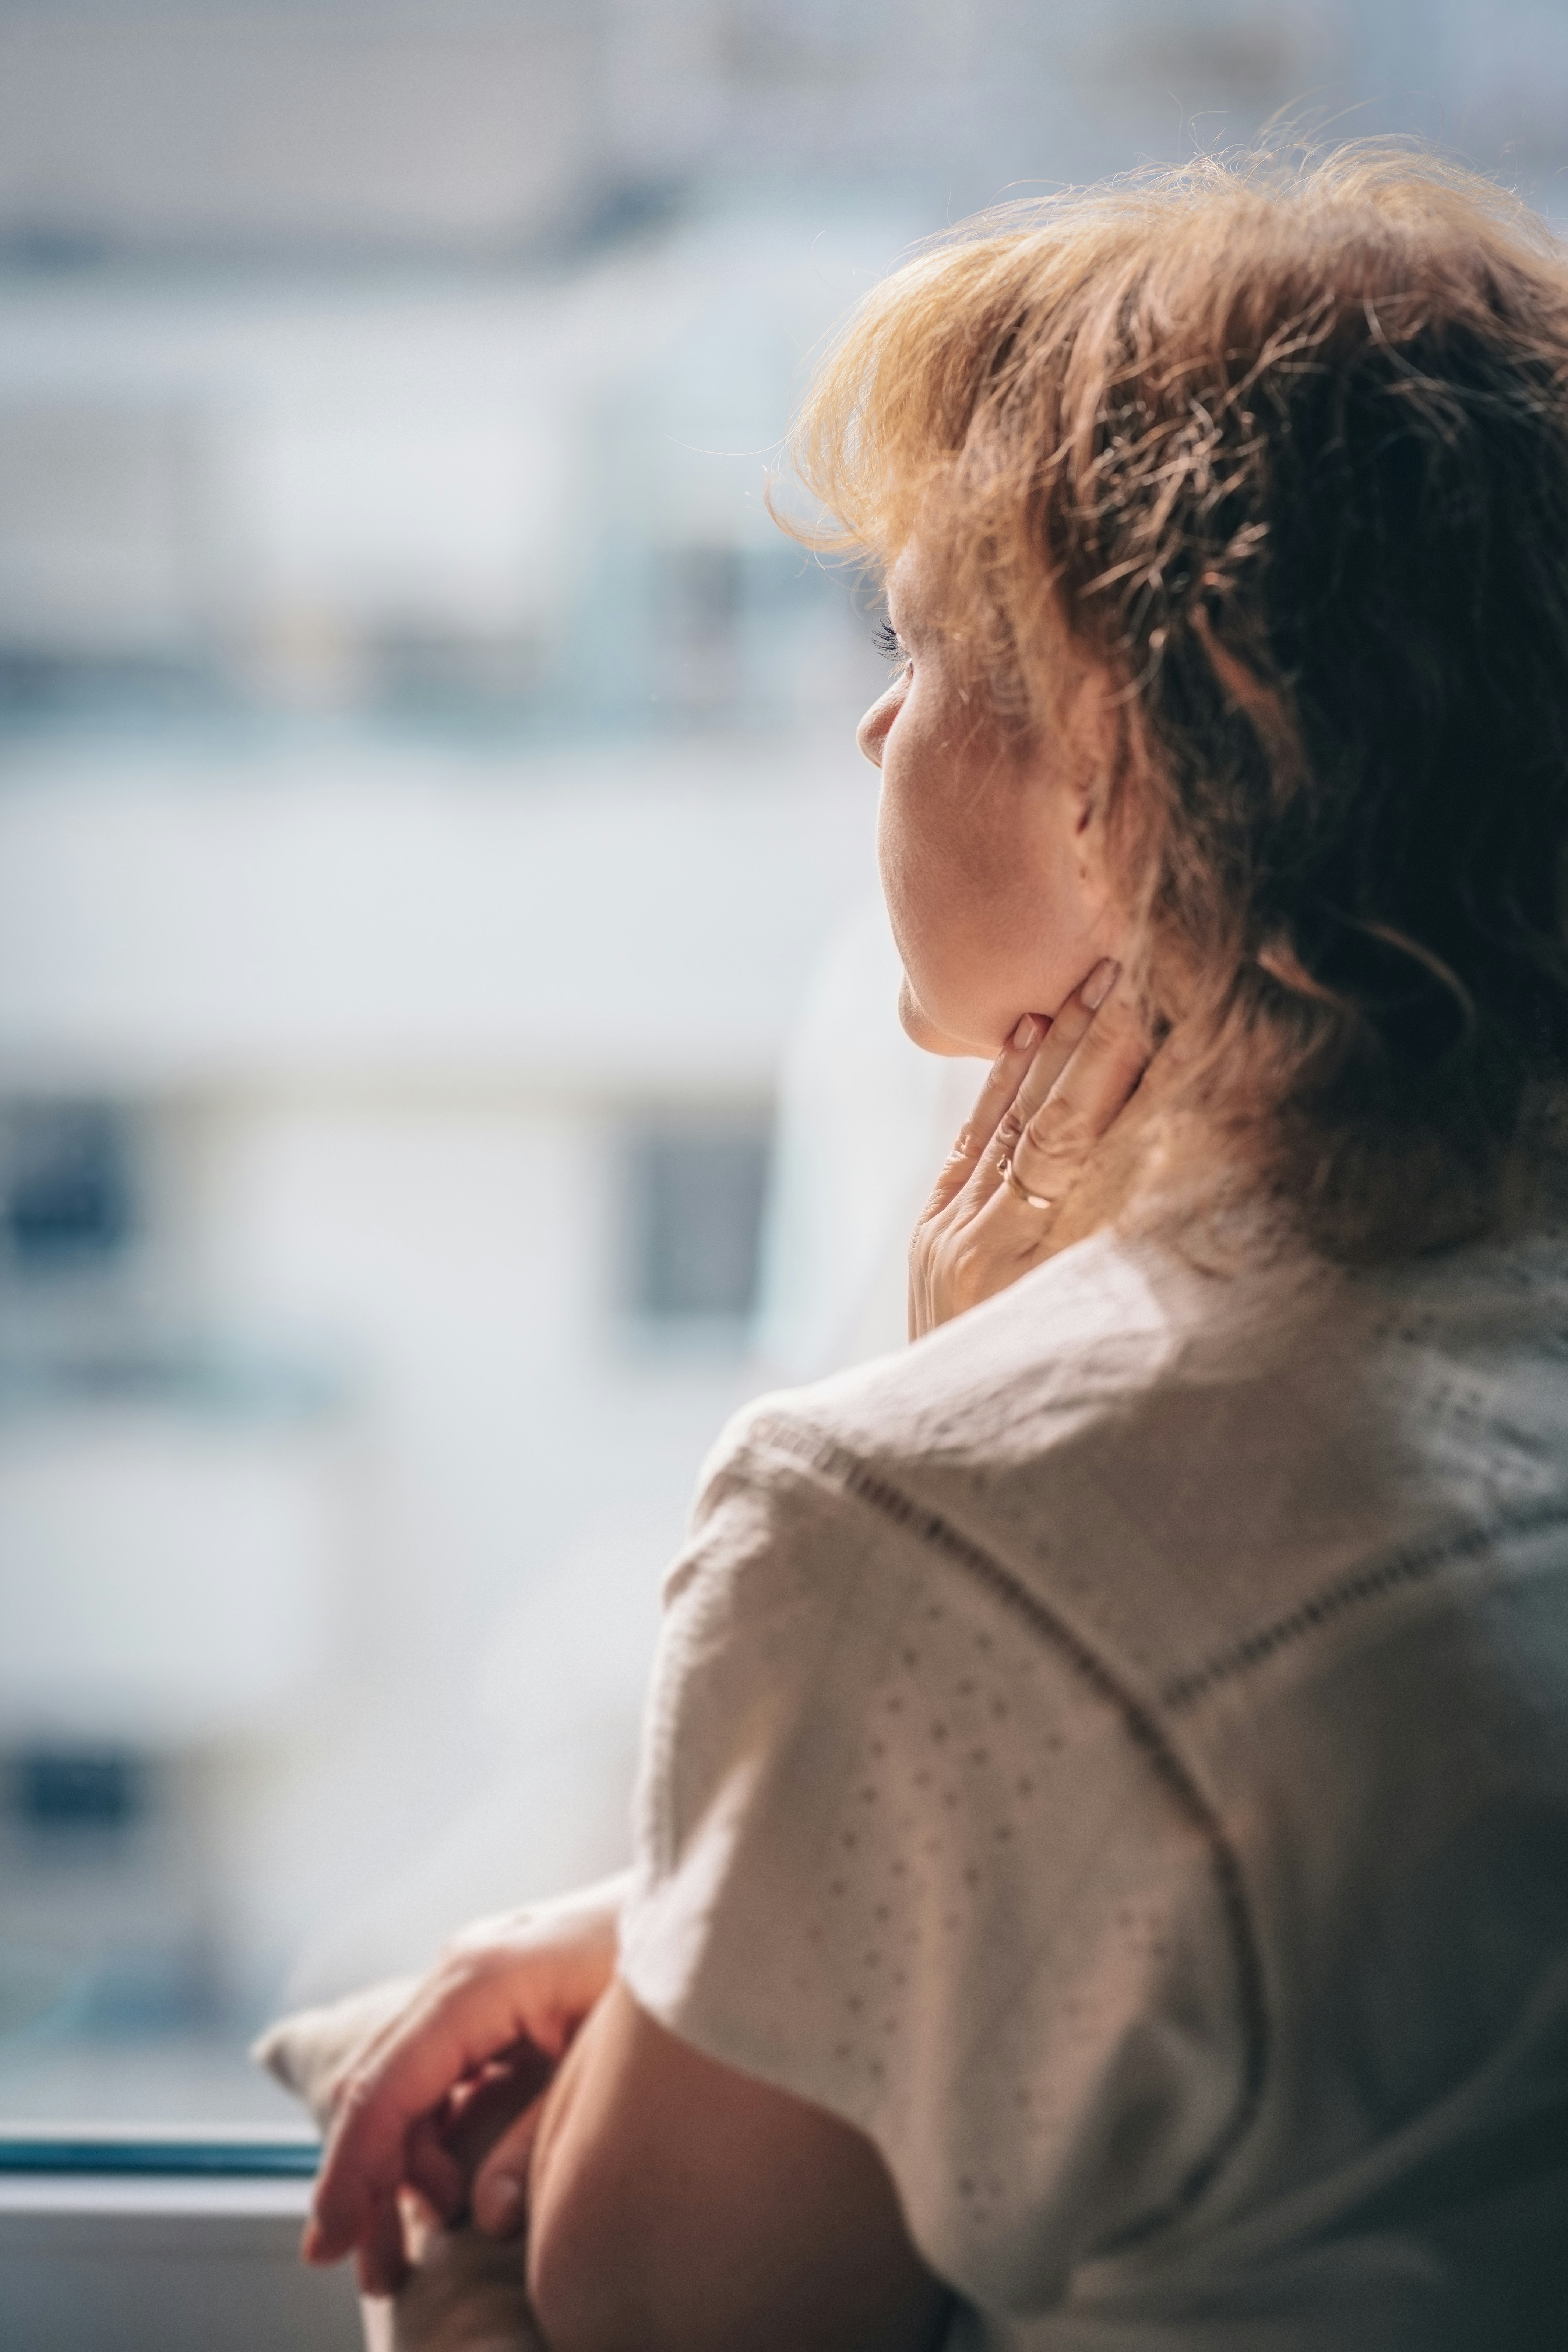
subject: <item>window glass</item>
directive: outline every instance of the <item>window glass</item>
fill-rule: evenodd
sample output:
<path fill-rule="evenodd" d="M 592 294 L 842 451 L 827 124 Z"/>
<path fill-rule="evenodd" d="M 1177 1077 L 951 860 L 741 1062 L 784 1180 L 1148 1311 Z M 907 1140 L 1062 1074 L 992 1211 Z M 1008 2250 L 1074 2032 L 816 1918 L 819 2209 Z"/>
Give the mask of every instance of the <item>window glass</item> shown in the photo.
<path fill-rule="evenodd" d="M 35 1275 L 118 1256 L 131 1238 L 132 1211 L 128 1145 L 123 1122 L 111 1107 L 96 1103 L 16 1103 L 0 1109 L 0 1215 L 9 1267 L 18 1275 Z"/>
<path fill-rule="evenodd" d="M 658 0 L 632 8 L 160 6 L 0 11 L 0 2134 L 33 2123 L 281 2123 L 291 2112 L 244 2053 L 268 2015 L 423 1962 L 458 1921 L 618 1863 L 659 1586 L 707 1444 L 745 1394 L 898 1342 L 904 1228 L 974 1081 L 920 1061 L 895 1028 L 896 961 L 875 901 L 875 779 L 853 751 L 853 719 L 882 685 L 873 585 L 781 537 L 764 506 L 765 474 L 822 339 L 909 244 L 984 203 L 1250 133 L 1301 91 L 1358 99 L 1418 80 L 1436 131 L 1464 115 L 1482 163 L 1513 150 L 1551 194 L 1568 59 L 1534 9 L 1369 12 L 1311 0 L 841 5 Z"/>
<path fill-rule="evenodd" d="M 763 1117 L 716 1118 L 710 1115 L 664 1118 L 635 1128 L 627 1138 L 625 1174 L 627 1305 L 633 1316 L 652 1331 L 710 1330 L 743 1340 L 756 1307 L 761 1235 L 770 1144 L 769 1123 Z"/>

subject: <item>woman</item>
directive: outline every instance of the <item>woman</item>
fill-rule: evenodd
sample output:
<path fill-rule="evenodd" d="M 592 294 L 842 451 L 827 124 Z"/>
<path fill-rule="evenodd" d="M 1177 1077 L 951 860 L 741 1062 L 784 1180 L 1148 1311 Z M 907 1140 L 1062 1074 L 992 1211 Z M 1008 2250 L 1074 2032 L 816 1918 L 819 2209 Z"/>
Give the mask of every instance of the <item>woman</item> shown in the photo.
<path fill-rule="evenodd" d="M 552 2347 L 1316 2347 L 1556 2346 L 1568 2305 L 1568 1287 L 1552 1127 L 1568 1043 L 1562 889 L 1568 821 L 1568 269 L 1511 200 L 1420 157 L 1352 150 L 1295 174 L 1199 164 L 1162 182 L 1077 197 L 928 253 L 873 295 L 825 368 L 797 443 L 803 478 L 887 576 L 896 677 L 860 730 L 883 779 L 880 855 L 915 1037 L 999 1058 L 914 1240 L 909 1352 L 753 1408 L 720 1442 L 667 1597 L 631 1881 L 468 1931 L 353 2070 L 328 2149 L 307 2252 L 395 2282 L 399 2184 L 526 2239 L 532 2302 Z M 458 2111 L 508 2072 L 549 2084 L 470 2178 L 451 2151 Z"/>

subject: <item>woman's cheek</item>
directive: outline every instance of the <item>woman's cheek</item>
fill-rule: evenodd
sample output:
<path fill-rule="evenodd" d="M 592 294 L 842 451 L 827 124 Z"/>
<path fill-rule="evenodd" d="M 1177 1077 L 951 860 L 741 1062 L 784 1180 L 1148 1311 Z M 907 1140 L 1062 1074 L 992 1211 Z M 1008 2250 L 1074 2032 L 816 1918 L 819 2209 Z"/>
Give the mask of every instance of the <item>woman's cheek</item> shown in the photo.
<path fill-rule="evenodd" d="M 900 953 L 906 953 L 907 899 L 905 847 L 897 799 L 884 767 L 878 807 L 876 841 L 879 873 L 884 899 Z"/>
<path fill-rule="evenodd" d="M 943 996 L 951 982 L 952 945 L 942 905 L 941 876 L 896 824 L 883 824 L 879 834 L 879 858 L 883 894 L 894 941 L 918 1002 L 933 1003 Z"/>

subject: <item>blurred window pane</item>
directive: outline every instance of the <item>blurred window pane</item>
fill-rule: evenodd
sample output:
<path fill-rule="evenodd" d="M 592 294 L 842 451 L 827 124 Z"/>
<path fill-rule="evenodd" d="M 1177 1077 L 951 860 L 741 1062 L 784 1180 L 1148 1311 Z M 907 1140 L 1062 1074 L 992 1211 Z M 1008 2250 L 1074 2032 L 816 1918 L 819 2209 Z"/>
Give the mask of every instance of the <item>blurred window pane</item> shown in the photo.
<path fill-rule="evenodd" d="M 23 1751 L 14 1759 L 11 1777 L 14 1811 L 29 1831 L 42 1837 L 68 1837 L 76 1833 L 122 1831 L 134 1822 L 143 1807 L 143 1788 L 137 1758 L 124 1750 L 41 1748 Z"/>
<path fill-rule="evenodd" d="M 654 1325 L 744 1327 L 754 1309 L 770 1135 L 765 1121 L 719 1123 L 699 1117 L 648 1125 L 630 1136 L 626 1154 L 628 1234 L 628 1305 L 636 1318 Z"/>
<path fill-rule="evenodd" d="M 125 1245 L 132 1229 L 130 1157 L 124 1119 L 112 1107 L 91 1103 L 15 1103 L 0 1108 L 0 1224 L 10 1262 L 21 1271 L 38 1272 L 111 1256 Z"/>

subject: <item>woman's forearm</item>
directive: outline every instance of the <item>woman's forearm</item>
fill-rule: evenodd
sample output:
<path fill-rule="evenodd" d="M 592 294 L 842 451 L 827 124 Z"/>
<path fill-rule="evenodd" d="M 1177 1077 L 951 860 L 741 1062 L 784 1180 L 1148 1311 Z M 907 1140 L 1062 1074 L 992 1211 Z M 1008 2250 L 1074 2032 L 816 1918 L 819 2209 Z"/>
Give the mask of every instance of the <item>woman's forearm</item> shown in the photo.
<path fill-rule="evenodd" d="M 617 1980 L 584 2026 L 547 2098 L 531 2170 L 528 2273 L 531 2302 L 552 2352 L 931 2352 L 945 2327 L 949 2298 L 912 2248 L 888 2171 L 869 2141 L 832 2115 L 711 2060 L 648 2018 Z"/>

